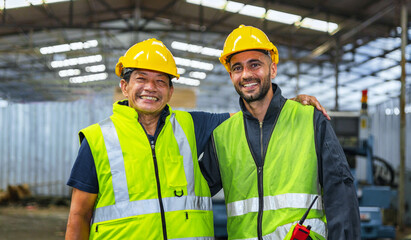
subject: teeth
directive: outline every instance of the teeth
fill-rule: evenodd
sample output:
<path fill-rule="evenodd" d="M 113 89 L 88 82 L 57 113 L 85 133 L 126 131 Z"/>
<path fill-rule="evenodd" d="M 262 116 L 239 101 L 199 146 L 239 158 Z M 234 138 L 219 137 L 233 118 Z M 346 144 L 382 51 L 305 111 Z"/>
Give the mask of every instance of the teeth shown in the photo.
<path fill-rule="evenodd" d="M 158 98 L 147 96 L 143 96 L 140 98 L 145 99 L 152 100 L 156 101 L 157 99 Z"/>
<path fill-rule="evenodd" d="M 257 85 L 257 83 L 251 83 L 243 85 L 245 87 L 249 87 L 255 85 Z"/>

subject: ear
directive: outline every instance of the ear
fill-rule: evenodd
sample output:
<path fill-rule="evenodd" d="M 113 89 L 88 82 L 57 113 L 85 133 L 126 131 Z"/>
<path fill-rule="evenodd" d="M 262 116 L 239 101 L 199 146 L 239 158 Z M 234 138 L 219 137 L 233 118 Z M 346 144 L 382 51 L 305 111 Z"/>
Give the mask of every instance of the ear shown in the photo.
<path fill-rule="evenodd" d="M 230 70 L 229 75 L 231 80 L 233 84 L 234 84 L 232 76 L 232 72 Z"/>
<path fill-rule="evenodd" d="M 277 73 L 277 64 L 276 64 L 273 62 L 272 62 L 270 67 L 271 69 L 271 74 L 270 78 L 273 79 L 276 77 Z"/>
<path fill-rule="evenodd" d="M 121 79 L 120 84 L 121 89 L 124 96 L 128 98 L 127 87 L 128 87 L 128 83 L 123 79 Z"/>
<path fill-rule="evenodd" d="M 174 87 L 172 86 L 171 85 L 169 92 L 169 97 L 167 102 L 169 102 L 172 96 L 174 91 Z"/>

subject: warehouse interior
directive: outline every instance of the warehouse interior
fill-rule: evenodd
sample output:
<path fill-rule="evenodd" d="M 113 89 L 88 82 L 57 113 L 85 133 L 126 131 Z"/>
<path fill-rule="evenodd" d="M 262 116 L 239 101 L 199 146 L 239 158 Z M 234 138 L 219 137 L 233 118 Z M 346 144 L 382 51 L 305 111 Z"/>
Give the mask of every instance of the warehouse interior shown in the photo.
<path fill-rule="evenodd" d="M 159 39 L 173 52 L 181 79 L 174 81 L 174 94 L 170 104 L 172 108 L 190 111 L 235 112 L 239 110 L 238 98 L 227 72 L 219 60 L 226 36 L 241 24 L 255 26 L 264 31 L 279 50 L 278 74 L 273 82 L 278 84 L 284 97 L 291 98 L 299 94 L 314 95 L 330 114 L 335 131 L 343 146 L 350 150 L 360 145 L 360 131 L 369 148 L 346 154 L 359 185 L 377 187 L 359 192 L 363 202 L 384 198 L 385 202 L 369 203 L 374 208 L 362 216 L 370 230 L 364 239 L 379 238 L 390 238 L 390 233 L 399 233 L 411 225 L 411 82 L 410 78 L 411 62 L 410 27 L 411 3 L 407 0 L 235 0 L 5 0 L 0 3 L 0 193 L 7 191 L 8 186 L 28 185 L 32 196 L 70 197 L 71 189 L 65 185 L 78 150 L 78 131 L 109 116 L 112 111 L 112 102 L 123 98 L 119 88 L 119 80 L 114 71 L 118 59 L 135 43 L 151 38 Z M 373 226 L 380 227 L 381 236 L 374 232 Z M 362 117 L 366 117 L 366 126 L 360 125 Z M 365 99 L 363 90 L 367 90 Z"/>

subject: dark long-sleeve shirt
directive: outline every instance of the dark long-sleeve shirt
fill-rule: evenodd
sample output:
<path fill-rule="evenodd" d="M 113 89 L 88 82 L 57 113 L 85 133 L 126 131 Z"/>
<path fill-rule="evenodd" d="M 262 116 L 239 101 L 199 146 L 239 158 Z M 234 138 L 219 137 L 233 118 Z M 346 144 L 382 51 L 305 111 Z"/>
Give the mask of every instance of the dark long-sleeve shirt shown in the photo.
<path fill-rule="evenodd" d="M 314 126 L 316 152 L 318 160 L 318 174 L 320 183 L 323 189 L 323 199 L 328 229 L 328 238 L 333 240 L 360 239 L 360 222 L 358 202 L 356 191 L 351 173 L 343 151 L 333 130 L 328 120 L 317 110 L 315 110 L 313 122 Z M 260 127 L 258 119 L 254 118 L 246 109 L 242 100 L 240 98 L 240 105 L 243 112 L 245 125 L 245 130 L 249 139 L 250 149 L 255 157 L 256 163 L 260 166 L 264 165 L 264 161 L 269 161 L 262 156 L 261 152 L 266 152 L 277 118 L 286 100 L 281 94 L 281 90 L 277 85 L 273 84 L 274 95 L 263 121 L 262 125 L 263 131 L 263 151 L 261 151 L 260 138 Z M 222 184 L 217 156 L 214 149 L 213 142 L 215 142 L 210 140 L 205 150 L 203 159 L 199 163 L 204 176 L 208 182 L 213 196 L 222 188 Z"/>

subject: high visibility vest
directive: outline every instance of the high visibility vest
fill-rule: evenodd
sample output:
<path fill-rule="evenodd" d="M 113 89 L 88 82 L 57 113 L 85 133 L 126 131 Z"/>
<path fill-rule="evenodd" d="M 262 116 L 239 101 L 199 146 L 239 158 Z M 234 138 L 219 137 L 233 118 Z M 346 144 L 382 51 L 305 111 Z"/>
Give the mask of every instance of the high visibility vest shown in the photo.
<path fill-rule="evenodd" d="M 213 239 L 213 219 L 210 190 L 199 169 L 193 121 L 189 113 L 180 111 L 170 111 L 154 145 L 150 143 L 144 130 L 138 122 L 138 114 L 133 108 L 115 103 L 111 117 L 97 124 L 92 125 L 80 131 L 80 138 L 85 137 L 89 143 L 96 167 L 99 189 L 90 230 L 90 239 Z"/>
<path fill-rule="evenodd" d="M 286 101 L 279 116 L 273 131 L 267 148 L 263 167 L 257 167 L 249 148 L 244 127 L 243 113 L 239 112 L 216 128 L 213 133 L 227 209 L 228 221 L 228 233 L 229 239 L 255 239 L 260 238 L 277 240 L 284 239 L 293 224 L 300 220 L 316 195 L 321 196 L 321 190 L 318 179 L 317 161 L 314 138 L 313 115 L 313 106 L 303 106 L 293 101 Z M 321 197 L 318 198 L 303 225 L 312 225 L 312 230 L 327 239 L 326 221 Z"/>

